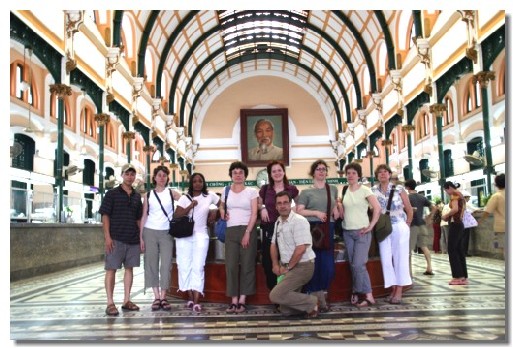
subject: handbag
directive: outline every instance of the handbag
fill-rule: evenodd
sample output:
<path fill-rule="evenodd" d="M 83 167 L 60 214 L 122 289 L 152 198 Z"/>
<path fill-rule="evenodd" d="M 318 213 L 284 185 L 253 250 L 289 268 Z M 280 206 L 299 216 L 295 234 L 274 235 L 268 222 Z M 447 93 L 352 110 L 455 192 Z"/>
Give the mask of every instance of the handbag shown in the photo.
<path fill-rule="evenodd" d="M 331 246 L 330 239 L 330 226 L 331 204 L 331 191 L 329 186 L 326 182 L 325 186 L 327 191 L 327 221 L 323 223 L 310 223 L 310 230 L 312 237 L 312 248 L 319 250 L 329 250 Z"/>
<path fill-rule="evenodd" d="M 169 234 L 175 238 L 179 238 L 188 237 L 192 236 L 194 228 L 194 222 L 193 218 L 194 210 L 194 206 L 193 208 L 192 217 L 185 216 L 178 218 L 174 218 L 170 220 L 169 229 Z M 160 205 L 162 210 L 168 219 L 169 221 L 169 216 L 163 207 L 159 197 L 155 191 L 155 195 Z M 171 191 L 173 211 L 174 211 L 174 199 Z M 192 202 L 192 198 L 187 194 L 187 198 Z"/>
<path fill-rule="evenodd" d="M 216 221 L 215 226 L 215 233 L 218 240 L 224 243 L 225 241 L 226 232 L 227 226 L 227 221 L 223 219 L 220 218 Z M 224 203 L 227 211 L 227 199 L 230 187 L 226 185 L 225 190 L 225 199 Z"/>
<path fill-rule="evenodd" d="M 190 217 L 186 215 L 179 218 L 173 218 L 170 222 L 169 234 L 175 238 L 180 238 L 189 237 L 193 235 L 194 227 L 194 221 L 193 217 L 194 213 L 194 206 Z M 192 199 L 188 193 L 186 196 L 192 203 Z"/>
<path fill-rule="evenodd" d="M 380 215 L 376 224 L 374 227 L 374 231 L 377 242 L 381 242 L 384 240 L 391 234 L 392 230 L 392 226 L 390 216 L 390 209 L 394 192 L 395 190 L 395 184 L 391 190 L 385 214 L 380 214 Z"/>
<path fill-rule="evenodd" d="M 470 212 L 471 211 L 465 210 L 463 217 L 463 224 L 465 229 L 468 228 L 476 227 L 478 226 L 478 222 L 477 221 Z"/>

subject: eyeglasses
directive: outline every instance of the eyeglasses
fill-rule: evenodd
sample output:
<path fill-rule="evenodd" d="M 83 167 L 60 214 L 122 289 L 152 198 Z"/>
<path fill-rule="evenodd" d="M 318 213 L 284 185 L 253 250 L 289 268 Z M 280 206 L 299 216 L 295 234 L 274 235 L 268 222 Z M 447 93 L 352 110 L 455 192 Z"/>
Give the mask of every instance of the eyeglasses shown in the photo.
<path fill-rule="evenodd" d="M 319 167 L 314 170 L 316 171 L 323 172 L 327 171 L 327 168 L 323 167 Z"/>

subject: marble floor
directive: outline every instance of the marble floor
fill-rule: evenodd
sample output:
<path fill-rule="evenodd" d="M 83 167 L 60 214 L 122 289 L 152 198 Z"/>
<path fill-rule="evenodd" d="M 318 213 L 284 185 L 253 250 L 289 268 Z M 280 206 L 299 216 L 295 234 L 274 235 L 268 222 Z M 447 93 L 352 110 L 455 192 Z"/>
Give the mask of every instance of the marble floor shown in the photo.
<path fill-rule="evenodd" d="M 448 282 L 451 278 L 447 254 L 433 254 L 434 277 L 423 275 L 425 264 L 423 255 L 414 254 L 412 258 L 414 285 L 405 295 L 401 305 L 392 305 L 379 298 L 374 306 L 359 309 L 354 307 L 348 302 L 332 303 L 332 310 L 314 319 L 304 319 L 300 317 L 284 317 L 271 305 L 249 305 L 248 312 L 243 314 L 225 314 L 226 304 L 204 303 L 201 315 L 184 308 L 184 301 L 171 299 L 172 308 L 171 312 L 151 311 L 152 293 L 143 291 L 143 267 L 134 269 L 133 301 L 142 308 L 137 312 L 122 312 L 120 302 L 123 298 L 122 271 L 117 274 L 115 296 L 120 313 L 119 317 L 108 317 L 105 313 L 105 299 L 103 263 L 97 263 L 48 275 L 10 283 L 10 338 L 14 343 L 83 342 L 133 341 L 146 344 L 158 341 L 184 341 L 193 342 L 242 340 L 255 341 L 292 341 L 303 342 L 325 340 L 357 342 L 384 342 L 413 341 L 427 343 L 441 342 L 462 343 L 478 342 L 487 343 L 504 343 L 509 341 L 507 333 L 506 289 L 503 261 L 477 257 L 468 258 L 470 285 L 449 286 Z"/>

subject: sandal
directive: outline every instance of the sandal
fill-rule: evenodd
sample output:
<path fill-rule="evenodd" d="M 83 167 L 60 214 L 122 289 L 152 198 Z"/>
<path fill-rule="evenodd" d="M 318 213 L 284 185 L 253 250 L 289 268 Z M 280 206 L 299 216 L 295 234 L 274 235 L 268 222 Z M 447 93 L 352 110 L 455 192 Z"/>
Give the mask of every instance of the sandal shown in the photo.
<path fill-rule="evenodd" d="M 243 313 L 247 311 L 247 307 L 245 303 L 240 303 L 237 305 L 237 309 L 234 311 L 237 313 Z"/>
<path fill-rule="evenodd" d="M 202 309 L 201 305 L 199 304 L 194 304 L 192 310 L 192 311 L 197 313 L 201 313 Z"/>
<path fill-rule="evenodd" d="M 131 301 L 127 301 L 122 307 L 123 310 L 130 311 L 138 311 L 139 309 L 139 307 Z"/>
<path fill-rule="evenodd" d="M 151 306 L 151 310 L 154 311 L 156 311 L 160 309 L 161 308 L 161 304 L 160 299 L 155 299 L 152 304 Z"/>
<path fill-rule="evenodd" d="M 355 305 L 357 304 L 359 300 L 359 296 L 358 293 L 353 293 L 350 300 L 351 304 Z"/>
<path fill-rule="evenodd" d="M 425 275 L 433 276 L 435 274 L 431 271 L 426 271 L 422 274 Z"/>
<path fill-rule="evenodd" d="M 307 312 L 304 317 L 305 319 L 309 319 L 316 318 L 318 317 L 319 313 L 318 309 L 315 309 L 319 307 L 317 305 L 311 312 Z"/>
<path fill-rule="evenodd" d="M 194 302 L 190 300 L 186 303 L 185 308 L 192 309 L 194 305 Z"/>
<path fill-rule="evenodd" d="M 229 307 L 226 309 L 226 313 L 235 313 L 237 309 L 238 305 L 234 303 L 231 303 Z"/>
<path fill-rule="evenodd" d="M 105 311 L 106 315 L 111 316 L 115 316 L 119 315 L 119 312 L 115 305 L 116 304 L 109 304 L 106 309 Z"/>
<path fill-rule="evenodd" d="M 166 299 L 164 299 L 160 301 L 160 305 L 162 309 L 166 311 L 170 311 L 171 310 L 171 306 Z"/>
<path fill-rule="evenodd" d="M 392 304 L 400 304 L 402 303 L 402 299 L 394 297 L 390 299 L 389 303 Z"/>
<path fill-rule="evenodd" d="M 375 302 L 371 302 L 369 299 L 365 298 L 364 299 L 360 299 L 355 305 L 356 307 L 361 308 L 370 306 L 374 304 L 375 304 Z"/>

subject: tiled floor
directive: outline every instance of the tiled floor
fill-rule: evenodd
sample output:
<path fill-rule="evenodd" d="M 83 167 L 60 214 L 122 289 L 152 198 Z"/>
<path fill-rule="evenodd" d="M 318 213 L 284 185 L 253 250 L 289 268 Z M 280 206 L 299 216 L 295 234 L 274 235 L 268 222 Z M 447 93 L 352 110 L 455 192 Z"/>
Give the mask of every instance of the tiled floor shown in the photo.
<path fill-rule="evenodd" d="M 422 342 L 445 341 L 455 342 L 474 341 L 497 343 L 506 341 L 506 292 L 503 261 L 476 257 L 468 258 L 470 284 L 466 286 L 449 286 L 450 275 L 447 254 L 433 255 L 434 276 L 423 276 L 425 262 L 423 255 L 413 255 L 414 287 L 405 294 L 402 305 L 390 305 L 380 298 L 374 306 L 360 309 L 351 306 L 349 302 L 332 304 L 332 311 L 314 319 L 284 317 L 275 311 L 272 305 L 250 306 L 246 314 L 227 315 L 223 304 L 205 303 L 203 313 L 198 315 L 185 308 L 182 301 L 172 300 L 172 312 L 151 312 L 152 292 L 142 292 L 143 268 L 136 268 L 132 300 L 142 308 L 139 312 L 120 312 L 119 317 L 110 318 L 105 315 L 105 298 L 103 262 L 49 275 L 11 283 L 10 339 L 19 342 L 48 340 L 53 341 L 62 340 L 87 341 L 131 340 L 141 342 L 180 340 L 194 341 L 269 340 L 295 340 L 404 341 L 413 340 Z M 120 310 L 120 302 L 123 298 L 122 271 L 117 276 L 115 299 Z"/>

